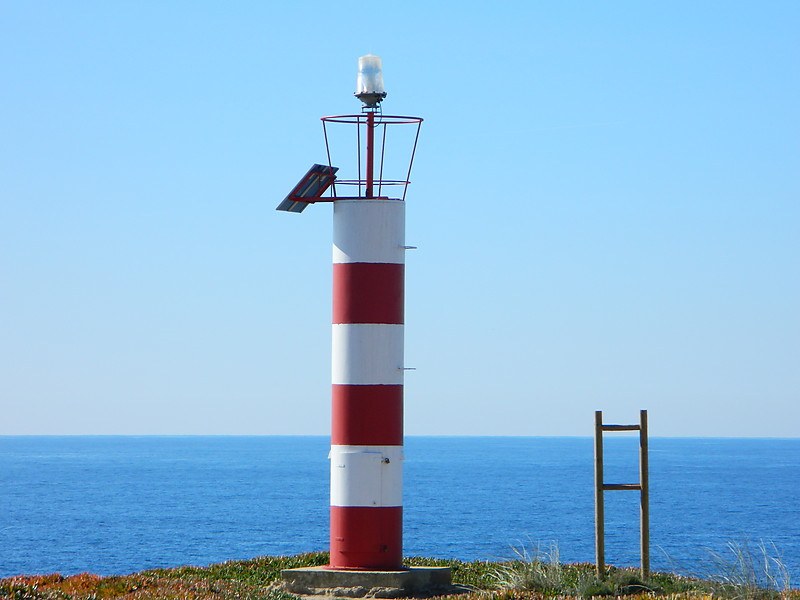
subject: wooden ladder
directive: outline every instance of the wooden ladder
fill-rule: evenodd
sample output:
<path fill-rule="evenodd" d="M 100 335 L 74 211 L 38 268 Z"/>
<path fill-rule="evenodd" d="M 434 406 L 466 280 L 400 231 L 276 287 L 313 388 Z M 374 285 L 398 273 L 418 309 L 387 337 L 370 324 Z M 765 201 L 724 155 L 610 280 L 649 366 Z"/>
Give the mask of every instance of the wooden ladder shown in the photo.
<path fill-rule="evenodd" d="M 640 538 L 641 572 L 643 581 L 648 578 L 650 569 L 649 536 L 649 487 L 647 410 L 640 410 L 640 424 L 628 425 L 602 424 L 602 411 L 595 411 L 595 540 L 597 577 L 605 578 L 605 535 L 604 512 L 604 492 L 614 490 L 631 490 L 640 492 Z M 607 431 L 639 431 L 639 483 L 605 483 L 603 461 L 603 434 Z"/>

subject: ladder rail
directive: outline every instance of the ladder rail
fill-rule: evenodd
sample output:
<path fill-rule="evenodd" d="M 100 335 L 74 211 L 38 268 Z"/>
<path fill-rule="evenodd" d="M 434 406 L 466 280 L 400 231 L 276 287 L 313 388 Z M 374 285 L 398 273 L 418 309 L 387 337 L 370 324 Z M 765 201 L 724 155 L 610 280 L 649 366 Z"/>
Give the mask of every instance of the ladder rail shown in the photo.
<path fill-rule="evenodd" d="M 604 424 L 602 420 L 602 411 L 595 411 L 595 443 L 594 447 L 595 485 L 595 547 L 597 576 L 601 579 L 605 577 L 605 528 L 604 491 L 640 491 L 640 553 L 642 578 L 646 580 L 649 576 L 650 569 L 649 534 L 649 459 L 647 410 L 640 410 L 640 423 L 631 425 Z M 639 431 L 639 483 L 604 483 L 604 472 L 603 433 L 607 431 Z"/>

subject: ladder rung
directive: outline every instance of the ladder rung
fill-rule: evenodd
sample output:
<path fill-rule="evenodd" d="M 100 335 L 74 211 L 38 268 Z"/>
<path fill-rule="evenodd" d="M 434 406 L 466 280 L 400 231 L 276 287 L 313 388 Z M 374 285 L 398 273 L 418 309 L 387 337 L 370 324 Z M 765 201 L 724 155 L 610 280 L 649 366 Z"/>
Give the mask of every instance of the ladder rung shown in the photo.
<path fill-rule="evenodd" d="M 602 486 L 604 491 L 607 490 L 641 490 L 641 484 L 605 484 Z"/>
<path fill-rule="evenodd" d="M 636 431 L 640 430 L 640 425 L 625 425 L 608 424 L 600 426 L 603 431 Z"/>

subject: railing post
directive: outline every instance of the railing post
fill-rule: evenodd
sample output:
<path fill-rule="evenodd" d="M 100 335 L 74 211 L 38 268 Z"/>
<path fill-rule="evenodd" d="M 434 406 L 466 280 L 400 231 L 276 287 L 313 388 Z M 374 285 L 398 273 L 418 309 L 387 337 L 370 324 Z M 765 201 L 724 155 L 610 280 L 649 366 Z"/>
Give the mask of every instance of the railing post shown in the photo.
<path fill-rule="evenodd" d="M 595 467 L 594 471 L 595 475 L 595 534 L 596 568 L 597 577 L 601 579 L 605 577 L 604 538 L 604 497 L 603 488 L 604 484 L 603 477 L 603 443 L 602 420 L 602 411 L 595 411 L 595 430 L 594 459 Z"/>
<path fill-rule="evenodd" d="M 648 448 L 648 429 L 647 410 L 640 410 L 640 484 L 641 488 L 640 493 L 640 543 L 642 579 L 645 580 L 649 577 L 650 566 L 649 521 L 649 471 Z"/>

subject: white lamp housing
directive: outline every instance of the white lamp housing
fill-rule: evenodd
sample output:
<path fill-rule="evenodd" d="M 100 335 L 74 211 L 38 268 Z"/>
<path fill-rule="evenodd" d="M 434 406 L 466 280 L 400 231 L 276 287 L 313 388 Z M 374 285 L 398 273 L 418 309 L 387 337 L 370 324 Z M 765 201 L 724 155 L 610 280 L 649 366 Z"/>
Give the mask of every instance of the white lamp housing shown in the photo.
<path fill-rule="evenodd" d="M 384 87 L 381 57 L 369 54 L 359 58 L 358 63 L 359 66 L 355 96 L 361 100 L 366 107 L 374 107 L 384 99 L 387 95 Z"/>

